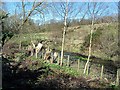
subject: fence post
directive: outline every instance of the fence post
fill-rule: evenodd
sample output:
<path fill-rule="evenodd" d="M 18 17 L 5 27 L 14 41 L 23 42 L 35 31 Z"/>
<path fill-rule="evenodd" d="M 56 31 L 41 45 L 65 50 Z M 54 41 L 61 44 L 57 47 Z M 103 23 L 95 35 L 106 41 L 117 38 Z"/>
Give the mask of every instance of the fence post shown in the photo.
<path fill-rule="evenodd" d="M 50 62 L 51 60 L 51 64 L 53 64 L 53 59 L 51 57 Z"/>
<path fill-rule="evenodd" d="M 117 68 L 117 72 L 116 81 L 116 86 L 119 86 L 119 70 Z"/>
<path fill-rule="evenodd" d="M 76 71 L 79 71 L 80 60 L 78 58 L 78 70 Z"/>
<path fill-rule="evenodd" d="M 100 77 L 102 80 L 103 76 L 104 65 L 102 65 L 101 70 L 101 75 Z"/>
<path fill-rule="evenodd" d="M 69 67 L 69 63 L 70 57 L 68 54 L 67 66 Z"/>
<path fill-rule="evenodd" d="M 44 55 L 42 51 L 41 52 L 41 58 L 44 59 Z"/>
<path fill-rule="evenodd" d="M 21 39 L 19 45 L 19 50 L 21 50 L 22 44 L 21 43 Z"/>
<path fill-rule="evenodd" d="M 37 55 L 38 51 L 36 47 L 35 50 L 35 55 L 37 59 Z"/>
<path fill-rule="evenodd" d="M 31 56 L 35 55 L 34 54 L 34 50 L 33 48 L 30 52 Z"/>
<path fill-rule="evenodd" d="M 58 66 L 60 64 L 59 60 L 60 62 L 60 56 L 58 54 L 58 58 L 57 62 Z"/>

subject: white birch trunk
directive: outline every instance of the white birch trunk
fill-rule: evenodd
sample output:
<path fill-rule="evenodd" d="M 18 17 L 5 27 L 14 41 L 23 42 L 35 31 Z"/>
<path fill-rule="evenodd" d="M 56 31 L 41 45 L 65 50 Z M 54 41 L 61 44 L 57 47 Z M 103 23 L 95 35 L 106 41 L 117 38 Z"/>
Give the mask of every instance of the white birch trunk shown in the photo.
<path fill-rule="evenodd" d="M 63 33 L 62 46 L 61 55 L 61 59 L 60 66 L 64 65 L 63 64 L 63 60 L 64 52 L 63 53 L 64 49 L 65 38 L 65 34 L 67 27 L 67 20 L 68 8 L 68 0 L 66 0 L 66 7 L 64 19 L 64 29 Z"/>

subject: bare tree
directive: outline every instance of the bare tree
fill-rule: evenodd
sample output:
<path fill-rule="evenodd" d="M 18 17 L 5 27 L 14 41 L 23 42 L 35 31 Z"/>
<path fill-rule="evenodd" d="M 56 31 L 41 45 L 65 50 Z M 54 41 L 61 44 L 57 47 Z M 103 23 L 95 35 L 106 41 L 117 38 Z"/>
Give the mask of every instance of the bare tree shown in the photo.
<path fill-rule="evenodd" d="M 39 10 L 38 6 L 39 7 L 42 6 L 43 2 L 44 1 L 40 2 L 36 2 L 36 0 L 32 3 L 33 4 L 29 6 L 31 6 L 31 10 L 27 10 L 26 12 L 25 8 L 26 4 L 25 5 L 24 0 L 22 0 L 22 7 L 23 15 L 23 19 L 22 23 L 19 27 L 18 29 L 25 24 L 25 23 L 31 15 L 32 15 L 35 10 L 41 12 L 42 14 L 42 11 L 45 7 Z M 36 13 L 37 12 L 34 13 L 35 15 Z"/>
<path fill-rule="evenodd" d="M 91 26 L 90 35 L 89 46 L 88 57 L 87 61 L 85 65 L 84 71 L 84 75 L 86 73 L 86 69 L 88 71 L 87 69 L 89 68 L 89 64 L 90 58 L 92 54 L 92 42 L 93 36 L 94 24 L 98 16 L 100 16 L 107 10 L 108 6 L 105 6 L 104 3 L 98 2 L 89 2 L 88 5 L 88 14 L 90 17 L 92 21 L 91 22 Z M 87 73 L 88 75 L 88 72 Z"/>
<path fill-rule="evenodd" d="M 47 6 L 43 4 L 44 2 L 43 1 L 39 2 L 36 2 L 36 0 L 33 1 L 35 2 L 27 3 L 29 2 L 25 3 L 24 0 L 22 0 L 22 23 L 18 26 L 17 30 L 18 28 L 19 31 L 23 29 L 25 23 L 28 21 L 29 17 L 38 13 L 43 14 L 42 12 L 46 7 Z M 32 10 L 27 10 L 26 7 L 28 4 L 29 6 L 31 9 Z M 21 49 L 21 42 L 20 40 L 19 49 Z M 32 37 L 31 36 L 31 38 L 32 38 Z"/>
<path fill-rule="evenodd" d="M 65 40 L 65 35 L 67 27 L 67 22 L 68 10 L 68 0 L 66 0 L 66 6 L 64 18 L 64 28 L 63 35 L 62 44 L 61 57 L 61 61 L 60 65 L 62 66 L 63 62 L 63 58 L 64 52 L 63 54 Z"/>
<path fill-rule="evenodd" d="M 85 10 L 83 11 L 83 5 L 85 8 L 84 4 L 86 3 L 81 3 L 83 4 L 79 3 L 68 2 L 68 0 L 66 0 L 66 2 L 55 3 L 51 4 L 53 5 L 53 10 L 52 10 L 54 14 L 56 14 L 57 17 L 55 17 L 60 19 L 63 20 L 63 24 L 64 22 L 63 26 L 62 41 L 61 56 L 61 60 L 60 64 L 62 67 L 64 52 L 63 53 L 64 50 L 65 40 L 65 36 L 68 26 L 69 28 L 70 22 L 73 20 L 71 19 L 76 19 L 74 18 L 79 17 L 79 14 L 85 11 L 86 12 Z M 83 18 L 84 18 L 85 14 L 84 12 Z"/>

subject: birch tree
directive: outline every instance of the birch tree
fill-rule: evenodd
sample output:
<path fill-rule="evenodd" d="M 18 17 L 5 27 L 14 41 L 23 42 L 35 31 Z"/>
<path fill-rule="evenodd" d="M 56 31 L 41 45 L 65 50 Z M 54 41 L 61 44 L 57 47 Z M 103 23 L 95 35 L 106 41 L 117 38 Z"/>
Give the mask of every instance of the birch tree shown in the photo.
<path fill-rule="evenodd" d="M 62 38 L 62 44 L 61 57 L 61 61 L 60 66 L 62 66 L 63 62 L 63 58 L 64 52 L 63 54 L 65 40 L 65 35 L 67 27 L 67 22 L 68 10 L 68 0 L 66 0 L 66 6 L 64 18 L 64 24 L 63 37 L 62 36 L 63 40 Z"/>
<path fill-rule="evenodd" d="M 90 58 L 92 54 L 92 41 L 93 37 L 94 25 L 97 18 L 98 17 L 104 14 L 105 13 L 106 13 L 108 6 L 107 7 L 104 3 L 100 2 L 89 2 L 88 5 L 88 13 L 87 13 L 89 17 L 90 19 L 91 17 L 91 27 L 90 34 L 89 47 L 88 56 L 87 61 L 84 68 L 84 73 L 83 71 L 84 75 L 86 72 L 87 74 L 89 73 L 85 71 L 89 71 L 87 69 L 89 68 L 89 64 Z"/>
<path fill-rule="evenodd" d="M 52 3 L 53 6 L 53 10 L 52 11 L 55 11 L 53 12 L 54 13 L 56 14 L 57 13 L 57 15 L 56 15 L 57 17 L 55 17 L 60 19 L 63 20 L 63 32 L 62 33 L 61 61 L 60 64 L 62 66 L 63 63 L 63 56 L 64 56 L 65 34 L 66 34 L 67 29 L 69 26 L 71 21 L 72 21 L 72 19 L 75 19 L 76 17 L 79 17 L 80 18 L 79 15 L 82 16 L 82 15 L 79 13 L 84 12 L 84 11 L 87 12 L 87 11 L 86 11 L 85 10 L 83 11 L 83 9 L 85 6 L 84 5 L 85 5 L 85 3 L 73 3 L 73 2 L 70 2 L 68 0 L 66 0 L 66 2 L 60 2 L 60 3 Z M 85 15 L 85 12 L 83 16 L 83 19 Z"/>

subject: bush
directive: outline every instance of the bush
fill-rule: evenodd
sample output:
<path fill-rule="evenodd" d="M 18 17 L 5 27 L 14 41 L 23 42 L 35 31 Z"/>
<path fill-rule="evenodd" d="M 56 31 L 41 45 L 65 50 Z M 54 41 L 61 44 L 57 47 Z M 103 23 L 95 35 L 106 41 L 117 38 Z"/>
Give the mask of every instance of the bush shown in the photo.
<path fill-rule="evenodd" d="M 30 41 L 22 41 L 21 43 L 23 47 L 26 47 L 31 44 Z"/>
<path fill-rule="evenodd" d="M 100 37 L 102 34 L 102 32 L 103 28 L 98 27 L 96 31 L 94 33 L 93 31 L 92 38 L 92 48 L 95 44 L 96 45 L 100 44 Z M 88 47 L 89 47 L 90 41 L 90 34 L 87 34 L 89 35 L 85 37 L 84 42 L 80 49 L 82 51 L 86 50 L 84 49 Z"/>

